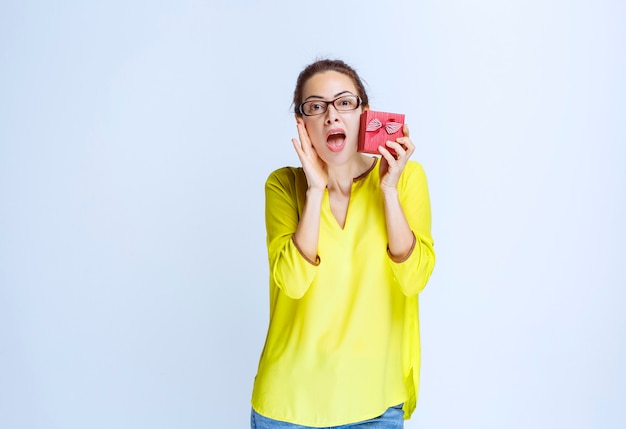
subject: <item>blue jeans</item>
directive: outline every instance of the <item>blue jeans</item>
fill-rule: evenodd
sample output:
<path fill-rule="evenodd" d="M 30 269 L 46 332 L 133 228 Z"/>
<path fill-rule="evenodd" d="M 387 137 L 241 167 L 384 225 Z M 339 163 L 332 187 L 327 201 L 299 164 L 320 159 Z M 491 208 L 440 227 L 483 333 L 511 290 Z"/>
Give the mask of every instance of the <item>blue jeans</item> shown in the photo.
<path fill-rule="evenodd" d="M 360 422 L 344 425 L 329 427 L 324 429 L 403 429 L 404 425 L 404 412 L 402 409 L 402 404 L 387 409 L 385 413 L 378 417 Z M 251 429 L 315 429 L 311 427 L 299 425 L 276 420 L 268 418 L 259 414 L 253 408 L 251 416 Z"/>

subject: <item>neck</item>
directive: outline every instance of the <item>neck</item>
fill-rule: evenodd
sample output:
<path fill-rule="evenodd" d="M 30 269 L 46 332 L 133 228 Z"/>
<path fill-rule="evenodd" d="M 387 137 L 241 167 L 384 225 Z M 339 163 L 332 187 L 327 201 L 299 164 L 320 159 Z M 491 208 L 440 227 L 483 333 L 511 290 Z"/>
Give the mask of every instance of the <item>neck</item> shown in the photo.
<path fill-rule="evenodd" d="M 358 153 L 350 160 L 350 161 L 342 165 L 328 165 L 328 186 L 329 191 L 338 190 L 342 192 L 350 192 L 354 178 L 358 177 L 371 168 L 374 159 L 371 157 Z"/>

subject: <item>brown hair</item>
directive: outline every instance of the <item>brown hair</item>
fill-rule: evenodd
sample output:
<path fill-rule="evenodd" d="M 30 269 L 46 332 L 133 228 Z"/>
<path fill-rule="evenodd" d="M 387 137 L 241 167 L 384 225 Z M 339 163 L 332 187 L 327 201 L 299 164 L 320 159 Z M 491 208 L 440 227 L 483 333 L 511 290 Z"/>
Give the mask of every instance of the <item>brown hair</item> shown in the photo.
<path fill-rule="evenodd" d="M 320 59 L 310 64 L 303 69 L 299 75 L 296 84 L 293 96 L 293 102 L 294 112 L 297 116 L 301 116 L 299 109 L 302 102 L 303 88 L 307 81 L 312 77 L 318 73 L 329 71 L 334 71 L 350 77 L 356 87 L 358 94 L 362 101 L 362 106 L 367 106 L 369 102 L 368 96 L 360 77 L 355 70 L 344 62 L 340 60 Z"/>

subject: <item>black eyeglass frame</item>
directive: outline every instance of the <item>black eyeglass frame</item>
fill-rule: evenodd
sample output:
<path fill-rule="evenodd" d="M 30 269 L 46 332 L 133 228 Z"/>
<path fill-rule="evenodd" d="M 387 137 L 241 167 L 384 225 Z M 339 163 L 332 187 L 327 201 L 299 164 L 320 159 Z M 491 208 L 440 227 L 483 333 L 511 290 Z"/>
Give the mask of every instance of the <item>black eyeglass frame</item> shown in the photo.
<path fill-rule="evenodd" d="M 318 116 L 326 113 L 330 104 L 334 104 L 333 105 L 337 111 L 342 112 L 352 111 L 358 109 L 362 104 L 362 99 L 358 95 L 352 94 L 344 94 L 330 101 L 322 100 L 309 100 L 301 103 L 298 110 L 304 116 L 310 117 L 311 116 Z M 356 97 L 357 101 L 357 106 L 353 109 L 347 109 L 342 110 L 335 105 L 335 102 L 346 97 Z M 313 102 L 321 103 L 325 103 L 325 107 L 324 110 L 312 115 L 304 112 L 303 106 L 307 103 L 315 103 Z"/>

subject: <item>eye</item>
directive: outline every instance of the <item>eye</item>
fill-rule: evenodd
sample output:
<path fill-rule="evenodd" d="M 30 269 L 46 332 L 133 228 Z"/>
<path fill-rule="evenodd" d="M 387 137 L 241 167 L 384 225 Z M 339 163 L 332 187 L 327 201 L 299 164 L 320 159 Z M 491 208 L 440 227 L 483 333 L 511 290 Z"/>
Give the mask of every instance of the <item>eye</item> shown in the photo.
<path fill-rule="evenodd" d="M 343 110 L 348 110 L 355 109 L 357 106 L 357 98 L 354 96 L 346 96 L 338 99 L 336 105 Z"/>
<path fill-rule="evenodd" d="M 312 115 L 316 115 L 324 113 L 326 110 L 326 103 L 321 101 L 308 101 L 303 104 L 303 112 L 307 115 L 311 116 Z"/>

